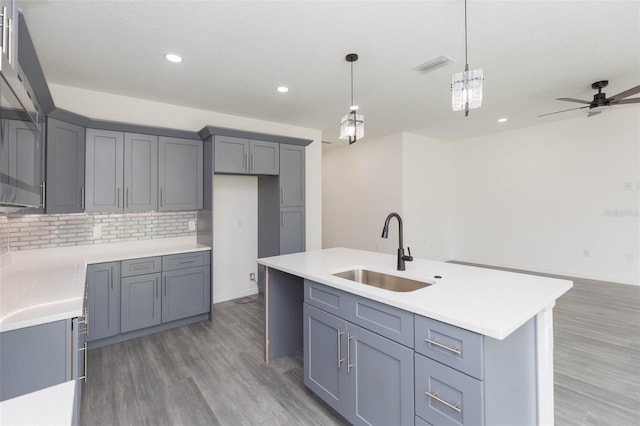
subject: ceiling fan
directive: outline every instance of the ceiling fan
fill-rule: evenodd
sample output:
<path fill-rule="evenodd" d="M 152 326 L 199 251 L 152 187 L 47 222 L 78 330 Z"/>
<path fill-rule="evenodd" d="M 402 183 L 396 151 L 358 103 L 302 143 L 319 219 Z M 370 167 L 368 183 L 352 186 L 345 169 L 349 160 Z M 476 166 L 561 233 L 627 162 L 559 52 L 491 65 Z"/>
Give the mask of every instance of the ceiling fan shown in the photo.
<path fill-rule="evenodd" d="M 605 93 L 601 90 L 608 85 L 608 80 L 596 81 L 590 86 L 599 92 L 593 96 L 593 100 L 589 101 L 571 98 L 557 98 L 557 100 L 586 104 L 585 106 L 558 111 L 537 116 L 541 117 L 573 110 L 589 108 L 588 117 L 598 114 L 614 105 L 621 104 L 627 104 L 640 103 L 640 98 L 623 99 L 636 94 L 640 92 L 640 85 L 637 86 L 607 98 Z"/>

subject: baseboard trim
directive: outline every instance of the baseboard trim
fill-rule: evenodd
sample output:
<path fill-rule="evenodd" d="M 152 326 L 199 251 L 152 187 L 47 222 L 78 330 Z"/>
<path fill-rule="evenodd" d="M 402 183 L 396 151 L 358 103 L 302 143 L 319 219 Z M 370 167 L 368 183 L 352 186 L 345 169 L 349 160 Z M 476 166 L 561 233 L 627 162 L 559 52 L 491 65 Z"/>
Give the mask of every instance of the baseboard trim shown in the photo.
<path fill-rule="evenodd" d="M 228 293 L 222 296 L 214 297 L 213 304 L 221 303 L 224 302 L 236 299 L 243 297 L 252 296 L 258 294 L 258 289 L 248 289 L 241 291 L 232 293 Z"/>

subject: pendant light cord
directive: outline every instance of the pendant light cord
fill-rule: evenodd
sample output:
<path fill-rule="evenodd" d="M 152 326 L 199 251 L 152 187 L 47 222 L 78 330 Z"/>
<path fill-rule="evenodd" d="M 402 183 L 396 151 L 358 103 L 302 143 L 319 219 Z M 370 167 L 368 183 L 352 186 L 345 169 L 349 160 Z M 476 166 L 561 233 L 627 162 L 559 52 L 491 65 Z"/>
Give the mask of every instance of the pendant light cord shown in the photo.
<path fill-rule="evenodd" d="M 465 35 L 465 70 L 468 70 L 468 58 L 467 49 L 468 51 L 467 44 L 467 0 L 464 0 L 464 15 Z"/>
<path fill-rule="evenodd" d="M 353 62 L 354 61 L 350 62 L 351 68 L 351 104 L 350 106 L 351 108 L 354 104 L 354 91 L 353 86 L 354 88 L 353 81 Z"/>

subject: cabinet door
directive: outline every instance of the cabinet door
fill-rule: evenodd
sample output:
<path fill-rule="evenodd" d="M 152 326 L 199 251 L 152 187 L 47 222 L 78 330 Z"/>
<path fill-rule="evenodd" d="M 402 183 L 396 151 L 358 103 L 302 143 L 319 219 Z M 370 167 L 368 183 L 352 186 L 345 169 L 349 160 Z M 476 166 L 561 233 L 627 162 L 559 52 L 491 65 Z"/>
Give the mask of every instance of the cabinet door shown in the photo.
<path fill-rule="evenodd" d="M 88 294 L 87 307 L 89 319 L 89 327 L 87 341 L 93 341 L 119 334 L 120 330 L 120 262 L 107 263 L 87 265 L 87 280 Z"/>
<path fill-rule="evenodd" d="M 43 182 L 43 145 L 40 130 L 31 123 L 17 120 L 8 120 L 9 144 L 9 176 L 13 185 L 16 189 L 14 203 L 37 207 L 41 206 L 42 200 L 41 186 Z"/>
<path fill-rule="evenodd" d="M 347 419 L 355 425 L 361 424 L 372 425 L 414 425 L 414 406 L 413 402 L 414 388 L 413 351 L 408 348 L 355 325 L 348 323 L 348 354 L 347 361 L 350 366 L 347 376 L 348 399 L 348 408 Z"/>
<path fill-rule="evenodd" d="M 149 135 L 125 133 L 124 138 L 124 212 L 143 211 L 155 211 L 158 207 L 157 201 L 158 185 L 158 137 Z"/>
<path fill-rule="evenodd" d="M 304 384 L 331 407 L 341 414 L 346 415 L 347 400 L 346 349 L 346 333 L 347 323 L 340 318 L 304 303 L 303 308 L 303 315 L 304 327 L 303 332 L 304 350 Z"/>
<path fill-rule="evenodd" d="M 250 144 L 248 139 L 224 136 L 215 136 L 214 141 L 214 173 L 224 173 L 245 174 L 249 173 L 249 156 Z"/>
<path fill-rule="evenodd" d="M 252 174 L 267 175 L 279 175 L 279 143 L 251 140 L 250 143 L 250 155 L 249 159 L 250 173 Z"/>
<path fill-rule="evenodd" d="M 305 211 L 304 207 L 287 207 L 281 208 L 280 227 L 280 255 L 305 251 Z"/>
<path fill-rule="evenodd" d="M 70 320 L 63 320 L 0 333 L 0 401 L 59 384 L 71 379 L 71 327 Z"/>
<path fill-rule="evenodd" d="M 174 270 L 162 273 L 163 282 L 162 297 L 162 323 L 209 312 L 210 308 L 210 270 L 209 266 L 203 266 L 199 267 Z"/>
<path fill-rule="evenodd" d="M 159 137 L 159 206 L 158 210 L 163 211 L 194 210 L 202 208 L 203 182 L 203 146 L 202 141 L 163 137 Z"/>
<path fill-rule="evenodd" d="M 160 273 L 142 275 L 122 278 L 121 283 L 121 332 L 126 332 L 156 325 L 161 323 Z"/>
<path fill-rule="evenodd" d="M 123 210 L 123 163 L 124 133 L 102 130 L 86 129 L 86 180 L 85 211 L 90 212 L 117 212 Z"/>
<path fill-rule="evenodd" d="M 49 118 L 47 122 L 46 177 L 46 212 L 51 214 L 62 213 L 75 213 L 84 211 L 85 152 L 85 128 L 54 119 Z"/>
<path fill-rule="evenodd" d="M 305 147 L 285 144 L 280 144 L 280 173 L 279 177 L 280 187 L 281 206 L 293 206 L 301 207 L 305 205 Z"/>

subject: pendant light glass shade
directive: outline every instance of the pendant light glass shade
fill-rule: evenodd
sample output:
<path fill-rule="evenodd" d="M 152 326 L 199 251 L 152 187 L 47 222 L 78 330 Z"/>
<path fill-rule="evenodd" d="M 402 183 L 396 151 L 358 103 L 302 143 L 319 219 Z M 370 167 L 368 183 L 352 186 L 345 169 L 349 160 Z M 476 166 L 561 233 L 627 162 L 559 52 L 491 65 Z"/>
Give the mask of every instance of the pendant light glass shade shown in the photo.
<path fill-rule="evenodd" d="M 339 138 L 343 140 L 349 139 L 350 143 L 354 142 L 358 139 L 364 138 L 364 114 L 357 114 L 353 111 L 342 117 L 341 124 L 340 134 Z"/>
<path fill-rule="evenodd" d="M 453 75 L 451 84 L 452 90 L 452 105 L 453 111 L 467 110 L 481 107 L 482 101 L 483 69 L 460 72 Z"/>

